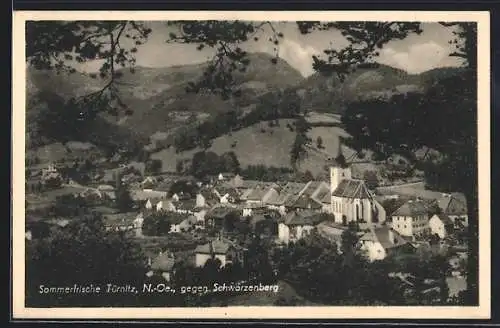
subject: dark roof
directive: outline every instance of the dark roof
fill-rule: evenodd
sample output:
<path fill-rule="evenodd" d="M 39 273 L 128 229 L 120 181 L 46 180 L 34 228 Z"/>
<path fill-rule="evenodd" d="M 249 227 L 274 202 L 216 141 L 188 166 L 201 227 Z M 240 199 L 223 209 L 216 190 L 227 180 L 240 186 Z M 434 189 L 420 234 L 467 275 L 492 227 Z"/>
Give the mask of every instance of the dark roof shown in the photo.
<path fill-rule="evenodd" d="M 302 195 L 312 196 L 312 195 L 317 189 L 321 184 L 321 181 L 310 181 L 310 182 L 306 184 L 306 188 L 302 191 Z"/>
<path fill-rule="evenodd" d="M 174 213 L 169 213 L 168 218 L 168 219 L 170 223 L 175 225 L 179 224 L 185 220 L 190 216 L 186 214 Z"/>
<path fill-rule="evenodd" d="M 129 225 L 133 223 L 133 222 L 137 217 L 138 213 L 134 212 L 127 212 L 129 213 L 125 213 L 107 214 L 103 215 L 104 219 L 104 224 L 107 226 L 112 226 Z"/>
<path fill-rule="evenodd" d="M 319 214 L 314 211 L 304 210 L 305 211 L 295 212 L 291 212 L 286 215 L 285 220 L 285 224 L 289 226 L 298 225 L 316 225 L 324 221 L 324 218 Z"/>
<path fill-rule="evenodd" d="M 364 181 L 360 180 L 348 179 L 343 179 L 340 183 L 337 188 L 333 191 L 332 195 L 334 196 L 348 198 L 353 198 L 364 199 L 371 198 L 371 195 L 366 186 Z"/>
<path fill-rule="evenodd" d="M 319 209 L 323 206 L 321 204 L 311 198 L 307 195 L 302 195 L 295 201 L 291 207 L 303 209 Z"/>
<path fill-rule="evenodd" d="M 392 215 L 395 216 L 410 216 L 410 217 L 427 214 L 428 212 L 428 208 L 427 203 L 421 200 L 409 200 L 395 211 Z"/>
<path fill-rule="evenodd" d="M 230 248 L 235 246 L 234 244 L 228 241 L 224 240 L 216 239 L 206 244 L 197 246 L 195 250 L 195 253 L 207 254 L 226 254 Z"/>
<path fill-rule="evenodd" d="M 380 243 L 384 249 L 388 249 L 392 248 L 399 247 L 408 243 L 401 235 L 394 230 L 386 226 L 381 227 L 377 227 L 372 229 L 368 232 L 361 236 L 360 240 L 368 240 Z M 391 240 L 390 236 L 392 231 L 393 240 Z"/>
<path fill-rule="evenodd" d="M 171 202 L 173 203 L 176 209 L 193 210 L 196 206 L 196 199 L 188 199 L 184 200 L 175 201 Z"/>
<path fill-rule="evenodd" d="M 323 182 L 321 182 L 318 187 L 313 193 L 311 196 L 314 199 L 322 203 L 330 203 L 331 199 L 330 191 L 330 187 L 327 183 Z"/>
<path fill-rule="evenodd" d="M 221 219 L 228 215 L 228 214 L 233 212 L 237 212 L 238 211 L 234 208 L 227 207 L 223 206 L 217 206 L 219 207 L 212 208 L 206 215 L 207 218 L 221 218 Z"/>
<path fill-rule="evenodd" d="M 168 272 L 172 271 L 173 268 L 175 263 L 175 259 L 167 252 L 164 253 L 155 258 L 151 266 L 151 269 L 155 271 Z"/>
<path fill-rule="evenodd" d="M 444 210 L 444 214 L 445 213 L 449 215 L 458 215 L 467 214 L 467 205 L 465 197 L 461 194 L 455 193 L 450 195 L 448 204 Z"/>

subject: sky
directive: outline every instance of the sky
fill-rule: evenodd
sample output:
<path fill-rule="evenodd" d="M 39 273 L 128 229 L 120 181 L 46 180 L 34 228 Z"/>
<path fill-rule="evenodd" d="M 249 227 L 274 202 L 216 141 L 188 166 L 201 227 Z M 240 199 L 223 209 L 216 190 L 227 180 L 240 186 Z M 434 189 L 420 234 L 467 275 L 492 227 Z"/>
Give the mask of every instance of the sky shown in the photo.
<path fill-rule="evenodd" d="M 378 62 L 416 74 L 438 67 L 453 67 L 462 64 L 458 58 L 449 56 L 453 49 L 449 42 L 453 37 L 452 30 L 437 23 L 422 23 L 423 32 L 419 35 L 413 34 L 403 40 L 391 41 L 380 51 Z M 312 63 L 312 55 L 322 55 L 324 49 L 331 48 L 340 48 L 347 45 L 347 40 L 336 30 L 317 32 L 305 35 L 300 34 L 295 22 L 277 22 L 274 27 L 285 35 L 280 41 L 278 52 L 279 56 L 300 72 L 305 77 L 313 74 Z M 136 56 L 136 65 L 147 67 L 164 67 L 199 63 L 208 61 L 213 55 L 213 49 L 196 50 L 196 45 L 190 44 L 166 43 L 168 36 L 173 27 L 167 27 L 165 22 L 157 21 L 144 22 L 153 30 L 147 42 L 139 47 Z M 268 41 L 271 35 L 269 27 L 259 33 L 259 41 L 248 41 L 241 45 L 242 49 L 251 52 L 264 52 L 275 55 L 275 45 Z M 81 69 L 87 72 L 95 71 L 100 65 L 99 61 L 85 64 Z"/>

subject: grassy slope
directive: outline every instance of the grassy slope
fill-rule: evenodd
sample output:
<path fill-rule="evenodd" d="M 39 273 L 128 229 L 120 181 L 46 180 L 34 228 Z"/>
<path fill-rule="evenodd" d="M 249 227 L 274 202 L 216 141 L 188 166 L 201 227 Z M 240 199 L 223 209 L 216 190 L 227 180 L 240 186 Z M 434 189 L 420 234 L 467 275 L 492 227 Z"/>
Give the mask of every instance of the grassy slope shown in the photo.
<path fill-rule="evenodd" d="M 263 164 L 269 166 L 286 167 L 290 167 L 290 157 L 289 153 L 297 133 L 291 131 L 286 127 L 287 123 L 291 123 L 293 120 L 281 119 L 278 126 L 270 128 L 266 122 L 262 122 L 221 137 L 214 139 L 211 147 L 209 150 L 219 154 L 230 151 L 234 151 L 243 167 L 250 165 L 254 165 Z M 312 140 L 312 149 L 308 150 L 308 155 L 299 168 L 304 171 L 308 170 L 317 175 L 325 172 L 325 167 L 328 155 L 334 157 L 337 155 L 339 136 L 347 136 L 346 132 L 338 127 L 313 127 L 309 133 Z M 158 159 L 162 160 L 164 171 L 175 171 L 176 162 L 180 159 L 190 159 L 199 149 L 192 150 L 176 154 L 174 148 L 169 148 L 153 154 L 152 158 Z M 321 136 L 323 140 L 324 150 L 317 151 L 315 145 L 317 136 Z M 346 157 L 350 157 L 354 152 L 348 148 L 343 146 L 343 153 Z M 235 141 L 237 143 L 233 149 L 231 146 Z"/>

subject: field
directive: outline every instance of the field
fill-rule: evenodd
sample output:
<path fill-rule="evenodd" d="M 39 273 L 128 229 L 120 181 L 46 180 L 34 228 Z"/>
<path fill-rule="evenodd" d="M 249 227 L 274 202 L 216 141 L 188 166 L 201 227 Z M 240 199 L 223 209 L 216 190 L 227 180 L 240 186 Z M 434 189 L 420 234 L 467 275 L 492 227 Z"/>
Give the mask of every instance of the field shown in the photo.
<path fill-rule="evenodd" d="M 279 126 L 269 127 L 268 122 L 262 122 L 229 134 L 214 139 L 212 145 L 209 150 L 219 154 L 230 151 L 234 151 L 242 167 L 253 165 L 263 164 L 267 166 L 286 167 L 291 167 L 290 160 L 290 149 L 295 139 L 296 133 L 288 128 L 286 124 L 292 124 L 293 120 L 283 119 L 279 121 Z M 346 136 L 346 134 L 341 128 L 335 127 L 313 127 L 309 133 L 309 136 L 312 140 L 312 149 L 308 152 L 308 156 L 301 165 L 301 171 L 309 170 L 314 174 L 323 173 L 327 158 L 336 156 L 339 139 L 339 136 Z M 195 149 L 177 154 L 173 148 L 168 148 L 151 155 L 152 158 L 162 160 L 163 166 L 163 171 L 175 171 L 177 160 L 184 159 L 191 159 L 194 153 L 202 149 Z M 316 138 L 321 135 L 325 149 L 321 150 L 314 150 L 316 147 Z M 342 148 L 346 150 L 345 157 L 349 156 L 353 153 L 345 147 Z"/>

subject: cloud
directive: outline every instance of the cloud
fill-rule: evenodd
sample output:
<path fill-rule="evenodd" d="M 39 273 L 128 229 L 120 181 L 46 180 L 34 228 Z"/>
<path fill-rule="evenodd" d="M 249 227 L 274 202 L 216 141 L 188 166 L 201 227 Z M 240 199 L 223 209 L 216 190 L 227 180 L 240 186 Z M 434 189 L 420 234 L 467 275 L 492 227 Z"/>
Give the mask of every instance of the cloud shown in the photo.
<path fill-rule="evenodd" d="M 456 65 L 455 61 L 450 58 L 449 53 L 449 48 L 438 44 L 432 40 L 427 42 L 410 45 L 406 51 L 397 51 L 391 47 L 387 47 L 382 50 L 379 57 L 378 62 L 408 71 L 410 73 L 420 73 L 437 67 L 450 66 Z"/>
<path fill-rule="evenodd" d="M 312 68 L 312 56 L 320 54 L 321 51 L 310 45 L 304 45 L 294 40 L 288 39 L 281 39 L 279 46 L 279 57 L 286 61 L 293 67 L 299 71 L 302 75 L 306 77 L 310 75 L 314 72 Z M 274 45 L 266 41 L 261 43 L 259 47 L 250 47 L 249 51 L 259 51 L 268 53 L 273 55 L 275 54 Z"/>

